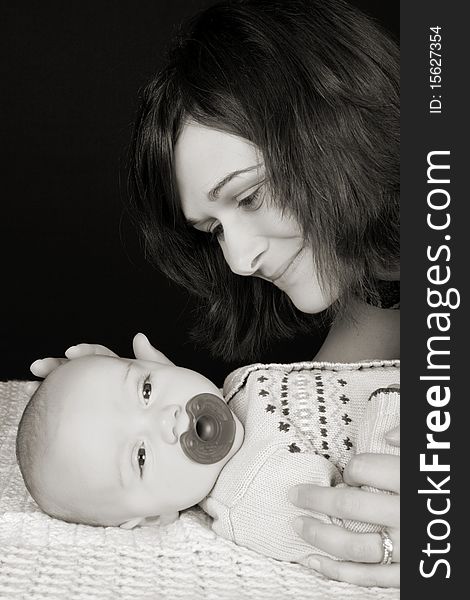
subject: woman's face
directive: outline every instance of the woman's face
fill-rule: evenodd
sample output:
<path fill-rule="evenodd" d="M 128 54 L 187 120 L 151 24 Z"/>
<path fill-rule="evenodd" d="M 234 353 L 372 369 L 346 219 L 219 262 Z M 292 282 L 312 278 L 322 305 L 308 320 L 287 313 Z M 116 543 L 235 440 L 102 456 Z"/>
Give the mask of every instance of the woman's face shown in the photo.
<path fill-rule="evenodd" d="M 320 285 L 314 264 L 311 248 L 305 244 L 299 225 L 293 217 L 281 211 L 270 201 L 262 155 L 253 144 L 240 137 L 188 121 L 183 129 L 175 147 L 175 159 L 176 177 L 184 215 L 187 221 L 197 229 L 215 237 L 231 270 L 238 275 L 259 277 L 271 282 L 287 294 L 298 309 L 306 313 L 318 313 L 330 306 L 337 296 L 336 290 L 324 291 Z"/>

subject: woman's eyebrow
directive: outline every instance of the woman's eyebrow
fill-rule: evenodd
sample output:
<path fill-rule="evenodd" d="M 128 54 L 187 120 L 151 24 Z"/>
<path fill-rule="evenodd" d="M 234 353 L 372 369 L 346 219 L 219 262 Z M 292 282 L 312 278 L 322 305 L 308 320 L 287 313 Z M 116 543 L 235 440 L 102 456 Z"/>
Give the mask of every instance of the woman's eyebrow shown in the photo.
<path fill-rule="evenodd" d="M 234 171 L 228 174 L 215 185 L 208 193 L 209 201 L 216 201 L 223 187 L 228 183 L 234 178 L 242 174 L 258 169 L 262 165 L 259 163 L 243 169 Z"/>
<path fill-rule="evenodd" d="M 259 163 L 246 168 L 234 171 L 228 174 L 215 185 L 208 193 L 208 198 L 211 203 L 217 201 L 221 190 L 227 184 L 233 179 L 238 176 L 245 173 L 250 172 L 263 166 L 262 163 Z M 185 223 L 190 227 L 194 227 L 200 224 L 201 220 L 188 218 Z"/>

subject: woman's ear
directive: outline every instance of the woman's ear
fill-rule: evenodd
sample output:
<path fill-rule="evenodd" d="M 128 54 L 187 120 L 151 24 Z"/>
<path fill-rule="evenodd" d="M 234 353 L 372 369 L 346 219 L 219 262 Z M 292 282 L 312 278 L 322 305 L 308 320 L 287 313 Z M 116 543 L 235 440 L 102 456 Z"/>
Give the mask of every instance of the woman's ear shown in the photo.
<path fill-rule="evenodd" d="M 138 517 L 129 520 L 121 524 L 119 527 L 123 529 L 130 530 L 138 526 L 144 522 L 146 518 Z"/>

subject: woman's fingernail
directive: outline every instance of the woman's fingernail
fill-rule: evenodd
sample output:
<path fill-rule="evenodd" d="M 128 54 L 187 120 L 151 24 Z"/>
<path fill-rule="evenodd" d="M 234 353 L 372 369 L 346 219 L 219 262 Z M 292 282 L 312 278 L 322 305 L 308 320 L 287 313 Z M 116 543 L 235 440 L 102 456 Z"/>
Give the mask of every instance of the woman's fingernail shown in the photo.
<path fill-rule="evenodd" d="M 298 492 L 297 487 L 293 487 L 289 489 L 288 494 L 288 500 L 293 504 L 295 504 L 297 502 L 298 496 Z"/>
<path fill-rule="evenodd" d="M 308 560 L 308 564 L 309 568 L 319 571 L 321 568 L 321 564 L 319 559 L 315 557 L 310 557 Z"/>
<path fill-rule="evenodd" d="M 302 517 L 299 517 L 295 519 L 293 523 L 293 527 L 297 534 L 302 535 L 303 530 L 304 526 L 304 521 Z"/>
<path fill-rule="evenodd" d="M 392 443 L 399 443 L 400 441 L 400 432 L 395 430 L 391 430 L 393 431 L 387 433 L 385 436 L 387 442 Z"/>

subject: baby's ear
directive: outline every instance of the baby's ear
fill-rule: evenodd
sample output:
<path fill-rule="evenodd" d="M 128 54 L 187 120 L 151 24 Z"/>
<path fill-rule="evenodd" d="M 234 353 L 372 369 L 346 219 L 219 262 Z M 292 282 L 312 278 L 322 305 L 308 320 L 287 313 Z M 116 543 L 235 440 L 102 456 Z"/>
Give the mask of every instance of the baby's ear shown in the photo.
<path fill-rule="evenodd" d="M 163 514 L 158 517 L 144 518 L 146 517 L 137 517 L 129 520 L 121 524 L 119 527 L 123 529 L 130 530 L 145 523 L 149 523 L 150 524 L 157 520 L 161 526 L 165 526 L 170 524 L 177 520 L 179 514 L 176 510 L 176 512 L 172 512 Z"/>
<path fill-rule="evenodd" d="M 130 530 L 138 526 L 144 522 L 146 518 L 141 518 L 137 517 L 129 520 L 121 524 L 119 527 L 128 530 Z"/>
<path fill-rule="evenodd" d="M 176 512 L 167 513 L 160 515 L 159 522 L 160 525 L 164 526 L 168 525 L 172 523 L 178 519 L 179 514 L 176 510 Z"/>

